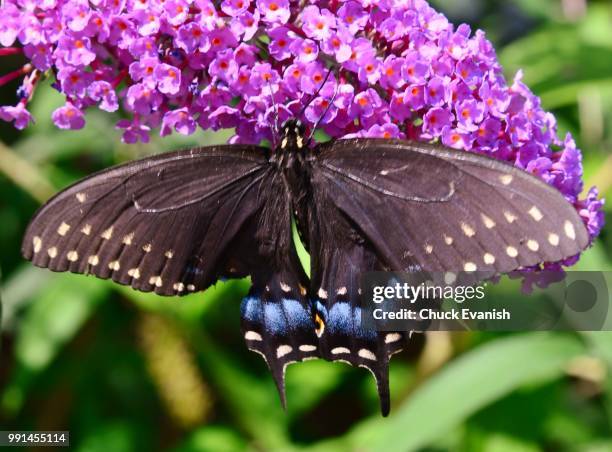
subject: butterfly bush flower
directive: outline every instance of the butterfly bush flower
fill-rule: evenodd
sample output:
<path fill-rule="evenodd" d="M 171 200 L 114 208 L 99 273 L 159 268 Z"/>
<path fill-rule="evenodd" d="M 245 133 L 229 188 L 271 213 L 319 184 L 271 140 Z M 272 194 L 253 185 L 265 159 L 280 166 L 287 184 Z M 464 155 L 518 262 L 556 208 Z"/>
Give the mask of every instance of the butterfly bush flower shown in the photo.
<path fill-rule="evenodd" d="M 127 143 L 146 142 L 155 129 L 163 136 L 173 133 L 189 135 L 198 129 L 235 128 L 233 143 L 257 143 L 276 139 L 270 124 L 297 114 L 307 104 L 302 119 L 309 128 L 316 123 L 332 138 L 380 137 L 439 142 L 461 151 L 476 152 L 509 162 L 533 174 L 560 190 L 581 216 L 593 240 L 603 226 L 603 203 L 594 187 L 581 199 L 583 189 L 581 155 L 571 135 L 559 140 L 556 121 L 524 83 L 520 71 L 509 84 L 504 78 L 492 45 L 480 30 L 473 33 L 466 24 L 455 27 L 423 0 L 312 1 L 305 8 L 290 0 L 121 0 L 5 0 L 0 17 L 0 55 L 23 55 L 24 67 L 0 77 L 0 85 L 23 76 L 15 106 L 0 107 L 0 118 L 22 129 L 33 121 L 26 108 L 43 73 L 54 81 L 52 86 L 65 95 L 66 103 L 51 114 L 59 128 L 78 129 L 85 125 L 84 110 L 91 108 L 124 112 L 117 125 Z M 561 263 L 546 263 L 529 271 L 574 264 L 576 257 Z"/>

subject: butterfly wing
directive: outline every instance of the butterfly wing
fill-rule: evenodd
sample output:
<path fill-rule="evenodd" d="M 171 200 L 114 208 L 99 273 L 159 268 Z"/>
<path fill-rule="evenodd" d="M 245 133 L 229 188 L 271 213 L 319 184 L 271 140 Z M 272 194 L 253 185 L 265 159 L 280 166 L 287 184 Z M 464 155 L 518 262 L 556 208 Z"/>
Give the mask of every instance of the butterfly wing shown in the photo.
<path fill-rule="evenodd" d="M 230 250 L 230 245 L 262 206 L 261 185 L 271 175 L 264 148 L 220 146 L 181 151 L 159 155 L 115 167 L 90 176 L 61 192 L 41 207 L 30 223 L 23 242 L 22 254 L 36 265 L 53 270 L 92 274 L 102 278 L 107 278 L 143 291 L 153 291 L 162 295 L 179 295 L 204 289 L 222 276 L 248 274 L 240 250 Z"/>
<path fill-rule="evenodd" d="M 338 208 L 355 221 L 361 231 L 376 247 L 378 253 L 393 270 L 405 270 L 413 263 L 425 271 L 477 271 L 503 273 L 545 262 L 554 262 L 576 255 L 588 245 L 588 233 L 574 207 L 555 189 L 531 174 L 499 161 L 484 156 L 404 141 L 366 139 L 362 140 L 343 140 L 320 146 L 317 167 L 318 179 L 327 182 L 329 194 Z"/>
<path fill-rule="evenodd" d="M 311 219 L 312 292 L 317 294 L 317 309 L 324 317 L 326 328 L 320 339 L 322 357 L 332 360 L 344 360 L 353 365 L 368 368 L 376 377 L 383 415 L 389 411 L 388 367 L 389 357 L 401 349 L 406 334 L 401 332 L 369 332 L 361 328 L 358 290 L 360 277 L 365 272 L 382 270 L 440 272 L 476 271 L 496 273 L 505 272 L 547 261 L 555 261 L 575 255 L 587 246 L 588 238 L 584 225 L 573 208 L 558 191 L 523 171 L 485 157 L 430 146 L 391 140 L 359 139 L 337 141 L 318 146 L 311 161 L 314 202 L 317 212 Z"/>
<path fill-rule="evenodd" d="M 316 333 L 318 337 L 321 357 L 330 361 L 341 361 L 356 367 L 365 367 L 375 376 L 380 399 L 382 415 L 386 416 L 390 408 L 390 398 L 388 378 L 388 367 L 390 356 L 402 350 L 405 343 L 405 332 L 378 332 L 366 329 L 361 326 L 361 309 L 359 303 L 361 278 L 364 272 L 385 270 L 385 266 L 376 253 L 373 244 L 362 235 L 351 221 L 334 203 L 327 189 L 328 182 L 315 171 L 313 175 L 313 213 L 310 220 L 309 237 L 311 260 L 311 281 L 310 291 L 313 295 L 317 321 Z"/>
<path fill-rule="evenodd" d="M 300 263 L 293 243 L 291 227 L 291 212 L 287 189 L 280 176 L 276 173 L 262 188 L 262 197 L 265 201 L 261 211 L 250 223 L 250 233 L 242 236 L 240 240 L 234 241 L 233 246 L 247 255 L 251 272 L 252 288 L 241 304 L 241 325 L 242 333 L 249 349 L 262 355 L 271 370 L 284 407 L 285 395 L 284 381 L 286 365 L 320 356 L 310 299 L 307 293 L 308 279 Z M 254 243 L 258 243 L 258 249 L 251 251 Z"/>

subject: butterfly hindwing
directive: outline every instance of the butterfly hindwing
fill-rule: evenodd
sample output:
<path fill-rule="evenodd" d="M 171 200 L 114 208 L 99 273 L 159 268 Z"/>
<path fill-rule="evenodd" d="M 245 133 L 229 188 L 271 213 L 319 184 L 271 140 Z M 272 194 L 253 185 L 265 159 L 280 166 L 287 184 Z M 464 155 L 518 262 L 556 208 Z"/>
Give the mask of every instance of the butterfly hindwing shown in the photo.
<path fill-rule="evenodd" d="M 312 307 L 307 291 L 308 279 L 299 261 L 292 239 L 290 206 L 286 187 L 280 178 L 273 178 L 262 190 L 262 196 L 266 201 L 250 224 L 250 232 L 241 236 L 245 242 L 235 241 L 234 246 L 248 256 L 252 285 L 250 292 L 242 301 L 241 310 L 241 330 L 249 349 L 262 355 L 271 371 L 279 392 L 284 407 L 285 403 L 285 389 L 284 382 L 286 366 L 292 363 L 319 357 L 320 352 L 316 335 Z"/>
<path fill-rule="evenodd" d="M 379 332 L 365 328 L 362 321 L 360 299 L 361 279 L 367 271 L 382 271 L 384 268 L 372 245 L 359 234 L 350 221 L 332 202 L 324 186 L 313 184 L 313 192 L 319 216 L 313 216 L 310 228 L 311 260 L 311 291 L 313 295 L 321 357 L 330 361 L 341 361 L 356 367 L 366 368 L 372 373 L 376 380 L 383 415 L 387 415 L 390 408 L 390 398 L 388 376 L 388 369 L 390 356 L 402 350 L 405 340 L 405 332 Z"/>
<path fill-rule="evenodd" d="M 27 229 L 22 248 L 24 256 L 38 266 L 53 270 L 92 274 L 102 278 L 107 278 L 143 291 L 153 291 L 162 295 L 181 295 L 205 288 L 227 273 L 227 262 L 242 259 L 240 254 L 228 255 L 227 249 L 244 225 L 255 213 L 261 204 L 258 188 L 270 174 L 263 148 L 250 146 L 237 149 L 228 145 L 174 152 L 155 156 L 106 170 L 89 177 L 56 195 L 37 212 Z"/>

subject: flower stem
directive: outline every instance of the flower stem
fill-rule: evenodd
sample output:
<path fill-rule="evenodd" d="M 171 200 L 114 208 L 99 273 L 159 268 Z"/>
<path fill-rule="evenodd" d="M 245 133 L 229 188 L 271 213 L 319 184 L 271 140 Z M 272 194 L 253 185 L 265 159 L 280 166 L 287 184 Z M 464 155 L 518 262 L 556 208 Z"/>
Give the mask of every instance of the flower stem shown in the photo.
<path fill-rule="evenodd" d="M 8 47 L 6 48 L 0 48 L 0 56 L 5 56 L 21 54 L 23 53 L 23 49 L 21 48 L 12 47 Z"/>
<path fill-rule="evenodd" d="M 31 72 L 33 68 L 31 64 L 26 64 L 21 68 L 5 75 L 0 78 L 0 87 L 6 84 L 23 75 L 27 74 Z"/>

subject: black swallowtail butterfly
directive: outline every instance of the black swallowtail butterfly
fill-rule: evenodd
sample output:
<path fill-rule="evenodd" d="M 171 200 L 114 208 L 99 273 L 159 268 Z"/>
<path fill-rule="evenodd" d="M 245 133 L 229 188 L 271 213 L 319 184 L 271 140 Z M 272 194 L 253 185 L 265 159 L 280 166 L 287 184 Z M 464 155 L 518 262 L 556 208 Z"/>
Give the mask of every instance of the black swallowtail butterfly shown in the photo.
<path fill-rule="evenodd" d="M 405 332 L 367 332 L 359 326 L 358 279 L 363 272 L 380 270 L 487 271 L 502 273 L 548 261 L 558 261 L 578 253 L 588 245 L 588 234 L 578 214 L 557 190 L 524 171 L 483 156 L 405 141 L 365 138 L 338 140 L 308 148 L 300 121 L 290 119 L 282 127 L 280 145 L 274 150 L 248 145 L 213 146 L 157 155 L 97 173 L 60 192 L 38 211 L 28 228 L 23 245 L 23 255 L 39 267 L 93 275 L 161 295 L 178 296 L 206 289 L 220 278 L 252 276 L 252 289 L 242 303 L 242 331 L 248 348 L 263 355 L 273 375 L 284 403 L 284 375 L 287 364 L 312 358 L 346 362 L 369 369 L 376 378 L 383 416 L 389 412 L 388 364 L 391 355 L 402 349 Z M 292 238 L 292 217 L 311 255 L 310 280 L 301 267 Z"/>

